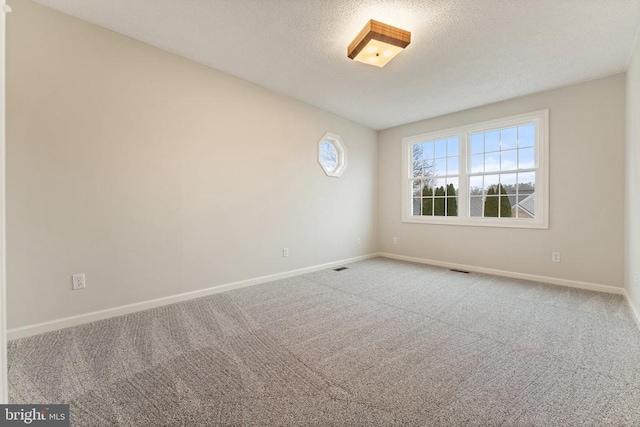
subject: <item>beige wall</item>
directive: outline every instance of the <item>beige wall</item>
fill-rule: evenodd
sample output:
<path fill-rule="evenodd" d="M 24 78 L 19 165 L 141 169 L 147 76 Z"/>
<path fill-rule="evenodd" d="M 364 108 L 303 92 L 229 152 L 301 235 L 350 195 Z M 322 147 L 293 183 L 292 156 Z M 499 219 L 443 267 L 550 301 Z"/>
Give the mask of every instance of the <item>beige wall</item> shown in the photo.
<path fill-rule="evenodd" d="M 9 329 L 46 321 L 375 252 L 377 134 L 370 129 L 101 28 L 24 0 L 14 3 L 8 26 L 8 273 Z M 341 135 L 349 151 L 349 166 L 341 179 L 326 177 L 317 162 L 317 141 L 328 131 Z M 71 274 L 86 273 L 87 290 L 71 291 Z M 290 258 L 282 259 L 282 247 L 290 248 Z"/>
<path fill-rule="evenodd" d="M 626 289 L 630 299 L 636 311 L 636 316 L 640 315 L 640 175 L 638 169 L 640 162 L 640 42 L 636 46 L 627 71 L 626 113 L 626 182 L 627 186 L 626 201 L 626 257 Z"/>
<path fill-rule="evenodd" d="M 8 277 L 9 329 L 370 253 L 376 251 L 619 287 L 624 286 L 624 213 L 624 198 L 625 85 L 627 89 L 627 257 L 627 290 L 640 308 L 640 289 L 633 285 L 633 273 L 640 270 L 640 227 L 633 218 L 640 217 L 634 164 L 640 160 L 640 54 L 635 54 L 627 77 L 618 75 L 385 130 L 380 133 L 133 40 L 26 1 L 16 2 L 8 24 L 7 141 L 8 210 Z M 407 224 L 401 223 L 401 137 L 537 110 L 550 108 L 550 230 L 529 230 Z M 349 168 L 341 179 L 327 178 L 316 162 L 317 140 L 327 131 L 342 135 L 349 152 Z M 86 272 L 88 289 L 71 292 L 70 275 Z M 562 264 L 551 264 L 550 252 L 561 251 Z M 282 247 L 290 247 L 291 257 L 281 258 Z M 606 195 L 607 203 L 593 204 L 594 198 Z"/>
<path fill-rule="evenodd" d="M 385 130 L 379 136 L 379 175 L 378 179 L 379 251 L 395 254 L 502 270 L 619 287 L 624 284 L 624 184 L 625 75 L 621 74 L 609 77 Z M 550 108 L 550 230 L 544 230 L 430 225 L 401 222 L 401 190 L 402 186 L 401 161 L 401 139 L 405 137 L 547 108 Z M 551 251 L 562 252 L 562 264 L 551 263 Z M 398 244 L 392 244 L 393 236 L 398 237 Z"/>

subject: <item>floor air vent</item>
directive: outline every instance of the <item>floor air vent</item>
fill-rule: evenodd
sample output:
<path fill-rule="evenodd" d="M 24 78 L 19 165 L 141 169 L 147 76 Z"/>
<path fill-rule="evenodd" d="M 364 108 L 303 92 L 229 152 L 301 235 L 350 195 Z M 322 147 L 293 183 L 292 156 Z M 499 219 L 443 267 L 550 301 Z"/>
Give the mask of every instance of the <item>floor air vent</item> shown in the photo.
<path fill-rule="evenodd" d="M 338 272 L 341 271 L 348 269 L 348 267 L 340 267 L 333 270 L 336 271 Z"/>
<path fill-rule="evenodd" d="M 462 270 L 454 269 L 450 269 L 450 271 L 460 273 L 468 274 L 471 272 Z"/>

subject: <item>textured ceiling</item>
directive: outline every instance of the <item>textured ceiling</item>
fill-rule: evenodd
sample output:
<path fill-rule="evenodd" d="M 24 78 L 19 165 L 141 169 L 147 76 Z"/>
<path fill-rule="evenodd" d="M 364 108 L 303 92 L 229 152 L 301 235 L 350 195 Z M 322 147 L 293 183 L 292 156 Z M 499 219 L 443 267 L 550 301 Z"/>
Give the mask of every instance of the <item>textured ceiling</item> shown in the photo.
<path fill-rule="evenodd" d="M 640 0 L 252 0 L 38 0 L 38 2 L 318 107 L 348 118 L 375 129 L 381 129 L 624 71 L 640 22 Z M 412 31 L 412 44 L 383 69 L 348 60 L 346 47 L 370 18 Z"/>

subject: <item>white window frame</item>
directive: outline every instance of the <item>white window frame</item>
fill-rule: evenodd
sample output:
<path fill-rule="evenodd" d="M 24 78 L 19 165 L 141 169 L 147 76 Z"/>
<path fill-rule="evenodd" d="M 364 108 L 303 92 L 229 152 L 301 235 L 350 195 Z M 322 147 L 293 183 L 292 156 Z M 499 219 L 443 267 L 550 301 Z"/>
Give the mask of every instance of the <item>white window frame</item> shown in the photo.
<path fill-rule="evenodd" d="M 549 109 L 537 111 L 473 124 L 454 128 L 402 138 L 402 222 L 413 223 L 491 227 L 549 229 Z M 468 185 L 470 172 L 468 151 L 472 134 L 522 125 L 535 123 L 535 152 L 536 198 L 534 219 L 510 218 L 486 218 L 469 216 L 469 192 Z M 459 183 L 457 204 L 458 208 L 458 216 L 412 216 L 412 171 L 410 166 L 413 158 L 412 146 L 417 143 L 442 139 L 458 137 L 459 143 Z"/>
<path fill-rule="evenodd" d="M 318 161 L 321 167 L 327 176 L 338 178 L 342 176 L 346 169 L 348 164 L 347 159 L 347 152 L 346 147 L 342 141 L 341 137 L 338 135 L 330 133 L 326 133 L 318 142 Z M 333 170 L 329 170 L 322 161 L 322 145 L 326 142 L 332 144 L 336 150 L 337 154 L 337 165 Z"/>

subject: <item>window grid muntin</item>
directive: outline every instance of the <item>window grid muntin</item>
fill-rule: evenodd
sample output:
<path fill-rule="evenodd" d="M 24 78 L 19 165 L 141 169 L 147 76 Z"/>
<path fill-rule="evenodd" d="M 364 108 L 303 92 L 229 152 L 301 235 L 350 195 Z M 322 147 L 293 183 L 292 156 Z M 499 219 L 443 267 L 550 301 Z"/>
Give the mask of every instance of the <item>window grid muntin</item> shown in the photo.
<path fill-rule="evenodd" d="M 537 139 L 537 125 L 534 121 L 515 125 L 504 126 L 467 133 L 467 164 L 466 173 L 467 181 L 467 214 L 469 218 L 484 218 L 513 219 L 518 220 L 522 219 L 529 220 L 534 219 L 537 215 L 533 212 L 533 218 L 520 217 L 520 209 L 515 208 L 515 216 L 505 217 L 501 216 L 502 195 L 499 189 L 504 188 L 501 175 L 515 174 L 515 207 L 524 199 L 520 200 L 520 184 L 519 175 L 534 172 L 534 184 L 535 189 L 538 167 L 538 160 L 536 143 Z M 487 196 L 484 181 L 484 177 L 498 175 L 497 195 Z M 497 216 L 485 216 L 485 209 L 487 197 L 494 197 L 498 199 Z M 527 168 L 520 168 L 520 160 L 521 150 L 531 150 L 533 154 L 533 167 Z M 515 167 L 508 169 L 502 169 L 503 153 L 516 152 L 516 158 Z M 471 181 L 473 177 L 483 177 L 482 196 L 472 195 Z M 515 146 L 503 149 L 504 133 L 514 129 L 516 133 Z M 521 145 L 521 131 L 533 127 L 533 144 Z M 486 154 L 499 154 L 498 168 L 487 171 Z M 495 134 L 499 135 L 497 149 L 487 151 L 487 134 Z M 472 172 L 473 156 L 483 156 L 483 172 Z M 473 198 L 481 198 L 481 216 L 472 216 Z M 478 136 L 482 136 L 482 151 L 473 150 L 474 141 Z M 508 198 L 510 194 L 507 191 L 504 195 Z M 535 190 L 531 194 L 535 196 Z"/>
<path fill-rule="evenodd" d="M 533 212 L 533 217 L 529 218 L 525 217 L 520 218 L 520 213 L 519 209 L 515 209 L 516 217 L 503 217 L 500 215 L 502 202 L 500 194 L 493 196 L 487 196 L 486 191 L 486 186 L 484 183 L 484 177 L 498 175 L 499 177 L 498 184 L 507 185 L 513 185 L 515 189 L 515 193 L 506 192 L 505 194 L 509 199 L 514 198 L 516 205 L 532 194 L 535 196 L 535 190 L 530 193 L 520 193 L 520 189 L 522 182 L 519 180 L 521 175 L 532 173 L 534 174 L 534 179 L 533 184 L 535 189 L 537 177 L 537 169 L 522 169 L 524 170 L 510 171 L 503 173 L 479 173 L 467 175 L 469 202 L 467 209 L 469 218 L 485 218 L 484 210 L 486 197 L 498 197 L 498 211 L 499 215 L 496 218 L 491 216 L 486 218 L 515 219 L 521 219 L 530 220 L 535 219 L 537 213 Z M 473 194 L 471 189 L 476 187 L 471 185 L 472 178 L 483 177 L 483 184 L 480 188 L 482 194 Z M 482 199 L 481 210 L 482 215 L 475 215 L 471 212 L 473 203 L 470 201 L 473 199 Z M 502 175 L 515 175 L 515 184 L 505 184 L 502 180 Z"/>
<path fill-rule="evenodd" d="M 461 155 L 460 150 L 460 137 L 456 135 L 448 137 L 438 138 L 414 142 L 409 145 L 409 151 L 411 155 L 412 168 L 409 180 L 409 188 L 411 192 L 411 216 L 415 216 L 422 217 L 426 216 L 433 217 L 459 217 L 459 202 L 461 167 L 460 162 Z M 432 160 L 434 169 L 438 160 L 443 160 L 445 165 L 445 174 L 435 174 L 431 176 L 425 175 L 424 171 L 432 166 L 424 167 L 428 159 Z M 416 154 L 415 149 L 420 145 L 422 152 L 422 162 L 420 167 L 422 174 L 416 176 Z M 424 197 L 424 191 L 426 184 L 430 181 L 435 181 L 436 183 L 432 188 L 432 196 Z M 444 200 L 443 215 L 436 215 L 436 200 Z M 456 174 L 449 174 L 449 159 L 455 159 L 457 164 Z M 450 199 L 455 199 L 456 205 L 456 215 L 449 215 L 449 207 Z M 437 182 L 444 180 L 444 196 L 436 196 L 435 193 L 440 187 Z M 431 213 L 426 215 L 424 214 L 425 200 L 431 200 Z M 449 196 L 449 186 L 454 179 L 456 183 L 454 186 L 455 196 Z M 444 155 L 438 156 L 438 147 L 444 146 Z M 427 157 L 426 147 L 433 147 L 430 149 L 432 156 Z M 416 215 L 416 202 L 419 201 L 420 213 Z M 416 193 L 416 183 L 419 182 L 419 197 Z M 450 154 L 450 151 L 455 148 L 455 154 Z"/>

